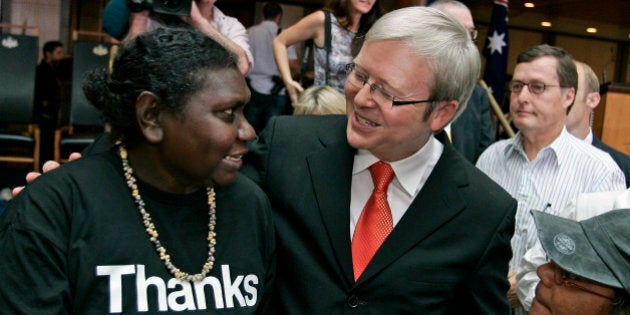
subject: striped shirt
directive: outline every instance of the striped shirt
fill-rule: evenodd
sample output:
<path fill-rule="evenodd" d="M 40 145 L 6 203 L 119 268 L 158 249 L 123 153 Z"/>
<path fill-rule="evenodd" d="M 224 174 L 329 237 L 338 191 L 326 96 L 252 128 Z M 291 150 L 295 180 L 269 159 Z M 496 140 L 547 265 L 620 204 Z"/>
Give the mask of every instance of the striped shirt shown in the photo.
<path fill-rule="evenodd" d="M 510 262 L 510 270 L 516 269 L 526 251 L 534 245 L 537 238 L 535 224 L 530 213 L 532 209 L 539 210 L 556 215 L 581 193 L 626 189 L 624 175 L 612 158 L 606 153 L 572 136 L 563 128 L 562 132 L 551 144 L 540 151 L 534 160 L 529 161 L 522 145 L 522 136 L 520 132 L 513 138 L 498 142 L 488 148 L 480 157 L 476 166 L 501 186 L 517 200 L 518 206 L 515 221 L 515 232 L 511 241 L 513 256 Z"/>

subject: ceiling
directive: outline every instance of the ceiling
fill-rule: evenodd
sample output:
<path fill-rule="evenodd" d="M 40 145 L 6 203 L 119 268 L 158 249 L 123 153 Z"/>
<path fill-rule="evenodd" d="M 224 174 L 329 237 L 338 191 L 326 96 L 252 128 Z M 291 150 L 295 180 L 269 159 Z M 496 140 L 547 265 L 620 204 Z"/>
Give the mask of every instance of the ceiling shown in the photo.
<path fill-rule="evenodd" d="M 534 0 L 535 8 L 528 8 L 524 7 L 525 0 L 511 0 L 509 8 L 509 26 L 563 33 L 581 36 L 621 41 L 630 43 L 630 0 Z M 486 23 L 490 20 L 492 0 L 463 0 L 469 6 L 477 23 Z M 586 27 L 595 27 L 599 31 L 595 34 L 586 33 Z M 543 21 L 548 21 L 552 23 L 552 27 L 543 27 L 539 24 Z"/>

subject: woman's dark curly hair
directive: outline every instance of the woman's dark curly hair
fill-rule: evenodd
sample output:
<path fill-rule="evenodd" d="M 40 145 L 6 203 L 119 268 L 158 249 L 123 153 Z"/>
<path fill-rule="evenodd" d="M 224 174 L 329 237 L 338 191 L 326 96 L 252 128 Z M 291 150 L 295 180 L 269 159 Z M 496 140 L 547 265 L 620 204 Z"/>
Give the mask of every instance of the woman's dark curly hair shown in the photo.
<path fill-rule="evenodd" d="M 212 70 L 232 69 L 237 72 L 236 57 L 217 42 L 196 30 L 191 29 L 164 27 L 142 34 L 133 40 L 124 43 L 115 58 L 111 73 L 106 69 L 95 70 L 87 75 L 84 81 L 83 90 L 87 99 L 103 113 L 104 118 L 112 127 L 112 139 L 124 138 L 128 142 L 136 142 L 143 138 L 137 122 L 135 107 L 136 100 L 142 92 L 147 91 L 155 95 L 160 105 L 179 113 L 191 96 L 200 90 L 207 78 L 207 71 Z"/>

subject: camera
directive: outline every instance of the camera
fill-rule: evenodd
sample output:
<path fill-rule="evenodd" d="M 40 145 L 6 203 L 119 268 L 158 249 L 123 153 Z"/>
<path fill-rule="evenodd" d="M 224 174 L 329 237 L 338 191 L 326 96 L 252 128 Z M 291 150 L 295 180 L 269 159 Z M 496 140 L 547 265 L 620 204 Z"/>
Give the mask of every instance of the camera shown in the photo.
<path fill-rule="evenodd" d="M 143 10 L 149 10 L 155 13 L 168 15 L 189 16 L 191 11 L 192 1 L 194 0 L 127 0 L 126 2 L 128 9 L 132 12 L 139 12 Z"/>

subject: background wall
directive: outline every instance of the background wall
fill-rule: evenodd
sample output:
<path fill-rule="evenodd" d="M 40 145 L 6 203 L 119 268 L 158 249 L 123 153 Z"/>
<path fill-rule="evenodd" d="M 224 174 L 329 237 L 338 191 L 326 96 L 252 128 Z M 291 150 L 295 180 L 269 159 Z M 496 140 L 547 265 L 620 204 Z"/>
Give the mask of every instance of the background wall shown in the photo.
<path fill-rule="evenodd" d="M 10 24 L 32 26 L 39 26 L 39 32 L 40 58 L 41 56 L 41 48 L 46 41 L 61 39 L 60 33 L 61 17 L 61 0 L 22 0 L 18 1 L 11 1 L 10 11 L 9 12 L 10 20 L 5 22 Z M 17 29 L 12 29 L 12 32 L 21 32 Z"/>
<path fill-rule="evenodd" d="M 40 26 L 40 48 L 47 40 L 62 40 L 68 52 L 71 47 L 71 31 L 77 29 L 91 31 L 100 31 L 102 10 L 109 0 L 0 0 L 0 14 L 1 22 L 21 25 Z M 613 81 L 630 83 L 630 44 L 622 41 L 592 38 L 550 31 L 541 31 L 524 27 L 510 26 L 510 33 L 508 74 L 512 73 L 517 54 L 530 46 L 543 43 L 560 46 L 566 49 L 577 59 L 589 64 L 599 76 L 600 81 Z M 217 1 L 217 6 L 228 15 L 235 16 L 247 27 L 259 22 L 262 18 L 262 1 L 248 0 Z M 322 2 L 293 0 L 291 1 L 281 1 L 284 12 L 282 27 L 286 28 L 296 22 L 305 15 L 321 7 Z M 473 14 L 480 33 L 478 45 L 482 50 L 487 29 L 487 8 L 482 11 L 477 7 L 477 1 L 465 1 L 473 10 Z M 426 0 L 383 0 L 384 7 L 391 9 L 405 6 L 423 4 Z M 519 10 L 513 3 L 510 15 Z M 302 51 L 301 47 L 296 47 L 298 52 Z M 606 78 L 602 77 L 605 71 Z"/>

